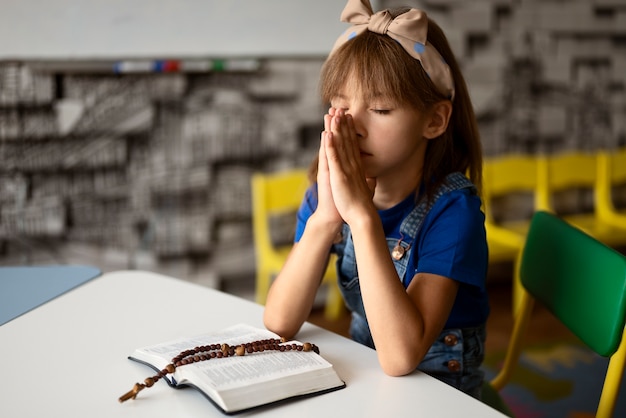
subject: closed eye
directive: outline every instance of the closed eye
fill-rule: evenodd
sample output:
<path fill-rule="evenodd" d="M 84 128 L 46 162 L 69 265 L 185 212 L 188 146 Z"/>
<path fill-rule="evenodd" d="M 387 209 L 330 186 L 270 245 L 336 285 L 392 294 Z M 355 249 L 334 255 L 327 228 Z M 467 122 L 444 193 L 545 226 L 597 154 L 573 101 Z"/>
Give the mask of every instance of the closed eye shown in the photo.
<path fill-rule="evenodd" d="M 386 115 L 390 113 L 391 111 L 388 109 L 372 109 L 373 112 L 377 114 Z"/>

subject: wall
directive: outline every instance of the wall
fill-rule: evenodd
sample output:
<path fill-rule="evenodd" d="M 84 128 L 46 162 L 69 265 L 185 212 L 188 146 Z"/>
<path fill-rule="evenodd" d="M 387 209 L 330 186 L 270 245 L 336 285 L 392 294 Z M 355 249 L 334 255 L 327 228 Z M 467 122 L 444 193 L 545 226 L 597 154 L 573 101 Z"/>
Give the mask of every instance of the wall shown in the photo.
<path fill-rule="evenodd" d="M 346 26 L 338 20 L 344 4 L 340 1 L 328 0 L 262 0 L 131 0 L 2 0 L 0 18 L 0 57 L 7 59 L 81 60 L 136 58 L 186 58 L 260 56 L 317 56 L 326 54 L 337 36 Z"/>
<path fill-rule="evenodd" d="M 0 264 L 13 264 L 85 261 L 123 268 L 146 268 L 216 285 L 233 277 L 250 277 L 254 273 L 249 180 L 252 172 L 305 166 L 315 154 L 324 110 L 317 98 L 317 77 L 326 52 L 320 51 L 300 56 L 266 52 L 217 57 L 202 51 L 198 56 L 159 56 L 171 61 L 155 62 L 149 49 L 135 48 L 132 57 L 114 48 L 98 60 L 88 56 L 89 50 L 77 40 L 72 51 L 82 53 L 64 58 L 58 49 L 52 59 L 33 47 L 27 60 L 14 51 L 0 61 Z M 611 0 L 507 1 L 432 0 L 407 2 L 427 10 L 444 28 L 464 70 L 479 119 L 485 152 L 489 156 L 512 152 L 555 152 L 570 149 L 626 146 L 626 1 Z M 76 2 L 63 12 L 77 23 L 86 11 Z M 182 7 L 171 12 L 176 19 L 197 18 L 183 2 L 174 2 Z M 41 2 L 36 19 L 45 23 L 48 2 Z M 12 26 L 18 43 L 34 35 Z M 216 39 L 227 44 L 222 34 L 204 39 L 209 46 Z M 7 51 L 6 35 L 1 37 L 0 51 Z M 401 3 L 389 0 L 379 2 L 386 8 Z M 330 22 L 340 13 L 334 10 L 326 16 Z M 110 18 L 122 26 L 126 20 L 120 16 Z M 21 10 L 21 2 L 14 2 L 15 10 Z M 156 18 L 137 14 L 136 19 Z"/>

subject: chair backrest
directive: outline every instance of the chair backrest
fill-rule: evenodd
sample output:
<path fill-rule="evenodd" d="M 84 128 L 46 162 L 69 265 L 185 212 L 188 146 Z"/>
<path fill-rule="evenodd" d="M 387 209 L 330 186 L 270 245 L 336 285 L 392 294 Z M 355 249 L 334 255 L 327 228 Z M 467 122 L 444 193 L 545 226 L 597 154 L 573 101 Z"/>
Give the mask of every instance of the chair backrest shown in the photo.
<path fill-rule="evenodd" d="M 253 224 L 255 241 L 265 246 L 277 243 L 272 237 L 271 233 L 281 228 L 269 227 L 273 219 L 278 220 L 283 216 L 288 217 L 295 214 L 301 202 L 308 185 L 306 169 L 294 169 L 287 171 L 268 174 L 256 173 L 252 176 L 253 214 Z M 286 245 L 292 242 L 284 242 L 287 237 L 282 237 L 281 243 Z"/>
<path fill-rule="evenodd" d="M 493 217 L 491 208 L 493 199 L 499 197 L 514 193 L 534 193 L 536 189 L 538 180 L 537 159 L 535 156 L 522 154 L 512 154 L 489 158 L 484 159 L 483 172 L 483 199 L 485 203 L 485 214 L 491 221 Z"/>
<path fill-rule="evenodd" d="M 593 187 L 596 179 L 596 154 L 576 151 L 552 155 L 548 158 L 548 173 L 549 175 L 547 179 L 552 189 L 556 191 L 568 188 L 577 187 Z"/>
<path fill-rule="evenodd" d="M 301 202 L 308 185 L 307 171 L 303 169 L 293 169 L 291 170 L 268 174 L 255 173 L 253 176 L 253 189 L 263 192 L 259 195 L 263 196 L 264 200 L 262 207 L 266 208 L 268 212 L 277 213 L 297 209 Z"/>
<path fill-rule="evenodd" d="M 626 311 L 626 257 L 613 249 L 598 241 L 554 215 L 546 212 L 536 212 L 532 219 L 522 257 L 520 275 L 523 286 L 534 298 L 543 304 L 578 337 L 594 351 L 603 356 L 611 356 L 618 348 L 624 331 Z"/>
<path fill-rule="evenodd" d="M 621 148 L 613 152 L 611 156 L 611 179 L 614 184 L 626 184 L 626 148 Z"/>
<path fill-rule="evenodd" d="M 537 210 L 543 210 L 554 211 L 554 203 L 552 198 L 555 194 L 566 190 L 585 189 L 592 190 L 596 184 L 597 173 L 596 164 L 597 162 L 595 154 L 576 151 L 552 155 L 546 157 L 545 169 L 539 173 L 539 200 L 546 203 Z"/>

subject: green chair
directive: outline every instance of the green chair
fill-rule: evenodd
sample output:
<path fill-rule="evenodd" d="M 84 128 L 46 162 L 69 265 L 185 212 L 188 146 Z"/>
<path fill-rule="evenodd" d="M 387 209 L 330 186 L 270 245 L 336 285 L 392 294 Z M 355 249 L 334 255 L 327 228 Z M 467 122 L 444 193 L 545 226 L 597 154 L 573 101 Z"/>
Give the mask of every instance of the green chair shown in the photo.
<path fill-rule="evenodd" d="M 597 418 L 612 418 L 626 361 L 626 338 L 623 339 L 626 310 L 626 257 L 552 214 L 540 211 L 533 215 L 523 251 L 519 272 L 522 285 L 520 312 L 515 316 L 513 331 L 502 369 L 494 379 L 483 386 L 483 401 L 512 416 L 497 393 L 510 379 L 522 349 L 522 338 L 530 319 L 534 301 L 539 301 L 593 351 L 610 359 L 596 413 Z"/>

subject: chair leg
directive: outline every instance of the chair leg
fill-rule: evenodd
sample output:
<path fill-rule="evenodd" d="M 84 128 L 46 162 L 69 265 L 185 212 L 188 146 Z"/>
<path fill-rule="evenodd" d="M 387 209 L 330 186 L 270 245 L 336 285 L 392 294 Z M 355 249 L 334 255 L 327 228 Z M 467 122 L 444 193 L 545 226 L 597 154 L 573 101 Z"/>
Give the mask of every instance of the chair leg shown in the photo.
<path fill-rule="evenodd" d="M 509 345 L 504 361 L 503 365 L 498 375 L 493 378 L 490 383 L 493 388 L 498 391 L 504 387 L 511 377 L 518 360 L 522 347 L 522 341 L 532 314 L 534 303 L 534 299 L 523 288 L 520 295 L 520 304 L 519 309 L 514 320 L 514 325 Z"/>
<path fill-rule="evenodd" d="M 626 335 L 623 336 L 618 349 L 611 357 L 605 378 L 604 384 L 599 403 L 596 415 L 596 418 L 611 418 L 613 415 L 615 405 L 618 395 L 626 361 Z"/>
<path fill-rule="evenodd" d="M 516 318 L 520 311 L 522 303 L 522 295 L 524 294 L 525 290 L 522 285 L 520 275 L 520 269 L 523 250 L 519 250 L 513 263 L 512 293 L 513 318 Z"/>

